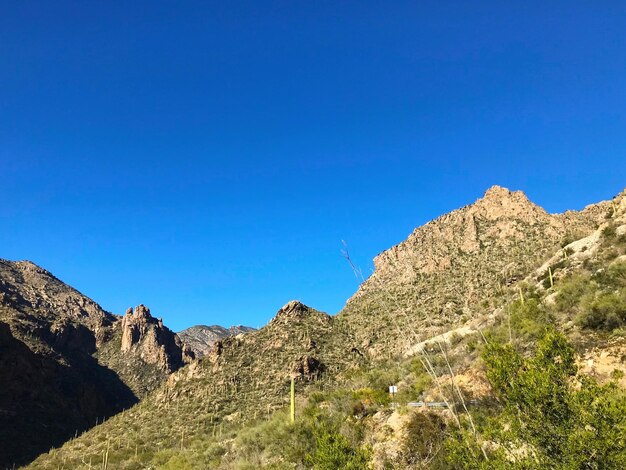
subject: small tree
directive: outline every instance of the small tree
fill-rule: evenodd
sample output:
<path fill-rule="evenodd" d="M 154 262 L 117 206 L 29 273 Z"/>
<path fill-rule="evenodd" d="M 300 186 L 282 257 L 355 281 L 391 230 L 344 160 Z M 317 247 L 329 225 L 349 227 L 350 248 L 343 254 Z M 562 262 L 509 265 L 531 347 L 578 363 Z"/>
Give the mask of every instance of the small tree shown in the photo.
<path fill-rule="evenodd" d="M 478 443 L 472 434 L 458 430 L 447 443 L 448 457 L 455 468 L 583 469 L 626 469 L 626 397 L 615 383 L 600 385 L 590 377 L 577 375 L 574 350 L 563 334 L 550 330 L 538 343 L 534 356 L 524 358 L 510 345 L 490 344 L 483 354 L 489 380 L 501 407 L 497 413 L 484 421 L 481 431 L 484 441 Z M 485 449 L 489 460 L 485 459 L 481 449 Z"/>

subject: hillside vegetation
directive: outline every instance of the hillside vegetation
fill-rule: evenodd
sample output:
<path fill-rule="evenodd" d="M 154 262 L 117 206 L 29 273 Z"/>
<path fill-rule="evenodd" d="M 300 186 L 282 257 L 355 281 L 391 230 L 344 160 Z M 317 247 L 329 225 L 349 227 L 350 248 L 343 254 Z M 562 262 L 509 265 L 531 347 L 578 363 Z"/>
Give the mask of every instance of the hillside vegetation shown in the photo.
<path fill-rule="evenodd" d="M 529 202 L 523 194 L 493 187 L 483 199 L 417 229 L 407 241 L 378 256 L 375 271 L 337 317 L 331 317 L 294 301 L 284 306 L 266 327 L 239 337 L 216 342 L 209 354 L 172 374 L 166 382 L 139 403 L 34 461 L 28 468 L 45 469 L 69 468 L 170 469 L 217 468 L 335 469 L 344 468 L 624 468 L 626 435 L 626 402 L 623 395 L 626 343 L 626 194 L 577 212 L 551 215 Z M 290 379 L 296 380 L 296 422 L 291 424 L 288 412 Z M 399 388 L 393 402 L 386 389 L 394 383 Z M 409 406 L 416 401 L 436 402 L 437 407 Z"/>

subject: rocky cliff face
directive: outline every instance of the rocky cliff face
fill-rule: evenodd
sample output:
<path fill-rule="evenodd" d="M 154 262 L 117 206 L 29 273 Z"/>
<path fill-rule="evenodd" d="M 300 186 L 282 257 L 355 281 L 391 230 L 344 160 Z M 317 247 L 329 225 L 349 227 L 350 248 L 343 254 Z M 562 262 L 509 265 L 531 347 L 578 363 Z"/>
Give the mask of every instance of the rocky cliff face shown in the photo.
<path fill-rule="evenodd" d="M 524 193 L 496 186 L 487 191 L 483 197 L 474 203 L 442 216 L 416 229 L 406 240 L 374 258 L 375 270 L 348 302 L 340 315 L 360 337 L 363 347 L 375 354 L 393 349 L 401 351 L 427 336 L 432 336 L 463 322 L 492 306 L 503 287 L 519 281 L 570 237 L 579 238 L 588 234 L 596 228 L 608 210 L 609 203 L 596 204 L 581 211 L 569 211 L 563 214 L 550 214 L 527 199 Z"/>
<path fill-rule="evenodd" d="M 229 337 L 248 333 L 256 330 L 253 328 L 241 325 L 233 326 L 228 329 L 218 325 L 206 326 L 208 325 L 197 325 L 176 333 L 182 342 L 189 347 L 196 357 L 202 357 L 209 353 L 213 344 L 217 341 Z"/>
<path fill-rule="evenodd" d="M 374 259 L 375 271 L 373 278 L 384 277 L 389 274 L 396 275 L 404 271 L 403 279 L 412 280 L 423 274 L 427 275 L 444 271 L 452 267 L 465 255 L 477 255 L 484 251 L 487 255 L 498 249 L 516 248 L 519 244 L 528 241 L 547 247 L 556 241 L 562 240 L 568 233 L 575 234 L 590 232 L 600 221 L 606 210 L 606 205 L 594 205 L 580 212 L 570 211 L 564 214 L 549 214 L 542 208 L 534 204 L 520 191 L 512 191 L 495 185 L 485 192 L 485 196 L 474 203 L 440 217 L 415 230 L 405 241 L 380 254 Z M 512 264 L 522 267 L 526 264 L 533 264 L 523 260 L 511 259 Z M 371 283 L 366 283 L 362 290 L 369 288 Z"/>
<path fill-rule="evenodd" d="M 121 351 L 125 353 L 134 352 L 147 364 L 156 364 L 161 370 L 171 373 L 195 358 L 190 348 L 184 346 L 176 334 L 163 325 L 163 320 L 152 317 L 148 308 L 140 304 L 135 310 L 129 307 L 121 323 Z"/>

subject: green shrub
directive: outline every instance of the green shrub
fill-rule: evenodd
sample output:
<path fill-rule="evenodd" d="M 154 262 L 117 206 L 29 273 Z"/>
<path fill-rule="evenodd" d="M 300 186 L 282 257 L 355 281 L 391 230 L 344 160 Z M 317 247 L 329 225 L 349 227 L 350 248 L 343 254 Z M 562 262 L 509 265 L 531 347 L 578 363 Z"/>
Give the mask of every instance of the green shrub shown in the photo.
<path fill-rule="evenodd" d="M 602 237 L 603 237 L 605 241 L 610 241 L 616 238 L 617 232 L 616 234 L 616 229 L 614 225 L 610 224 L 605 227 L 602 231 Z"/>
<path fill-rule="evenodd" d="M 550 278 L 547 274 L 545 278 L 543 278 L 542 285 L 546 290 L 551 288 L 553 283 L 553 281 L 551 282 Z"/>
<path fill-rule="evenodd" d="M 626 323 L 626 291 L 621 292 L 602 292 L 597 295 L 584 306 L 585 310 L 577 316 L 577 322 L 584 328 L 598 329 L 611 331 L 622 326 Z"/>
<path fill-rule="evenodd" d="M 191 464 L 184 456 L 177 455 L 170 458 L 168 462 L 161 467 L 159 467 L 163 470 L 193 470 L 194 467 Z"/>
<path fill-rule="evenodd" d="M 364 388 L 353 392 L 353 399 L 357 400 L 363 403 L 364 406 L 370 408 L 372 407 L 385 406 L 391 402 L 389 394 L 386 390 L 376 389 L 376 390 L 369 388 Z"/>
<path fill-rule="evenodd" d="M 314 446 L 313 427 L 315 418 L 312 414 L 310 408 L 298 418 L 295 424 L 291 423 L 285 410 L 275 413 L 269 421 L 263 421 L 254 426 L 250 426 L 240 431 L 235 439 L 235 455 L 229 457 L 237 463 L 235 467 L 239 468 L 241 462 L 248 462 L 259 466 L 278 459 L 290 462 L 301 462 Z"/>
<path fill-rule="evenodd" d="M 433 380 L 431 376 L 427 373 L 423 372 L 415 378 L 415 380 L 412 386 L 412 390 L 415 395 L 414 398 L 418 398 L 431 388 L 433 384 Z"/>
<path fill-rule="evenodd" d="M 508 310 L 510 317 L 511 328 L 518 334 L 528 338 L 536 338 L 545 333 L 546 328 L 553 324 L 553 319 L 549 312 L 535 299 L 532 298 L 523 302 L 516 301 L 509 305 Z"/>
<path fill-rule="evenodd" d="M 611 248 L 605 250 L 602 254 L 601 259 L 606 262 L 606 261 L 610 261 L 615 259 L 616 258 L 620 255 L 620 251 L 616 248 L 615 247 L 611 247 Z"/>
<path fill-rule="evenodd" d="M 377 390 L 387 390 L 389 385 L 395 384 L 400 380 L 401 376 L 399 369 L 394 364 L 381 364 L 380 366 L 373 368 L 367 372 L 367 383 L 368 387 Z"/>
<path fill-rule="evenodd" d="M 429 412 L 414 412 L 404 427 L 404 437 L 402 443 L 402 456 L 405 463 L 409 465 L 413 465 L 421 463 L 426 463 L 436 459 L 441 450 L 445 435 L 446 424 L 439 415 Z"/>
<path fill-rule="evenodd" d="M 626 262 L 611 263 L 608 268 L 597 273 L 594 277 L 600 285 L 606 288 L 615 289 L 626 287 Z"/>
<path fill-rule="evenodd" d="M 538 343 L 535 353 L 530 357 L 524 357 L 510 345 L 494 344 L 487 346 L 483 355 L 488 377 L 501 406 L 497 412 L 483 420 L 476 420 L 478 427 L 476 434 L 466 428 L 456 430 L 446 442 L 447 458 L 454 468 L 465 469 L 626 469 L 626 397 L 614 382 L 601 386 L 589 377 L 578 375 L 573 348 L 562 334 L 550 331 Z"/>
<path fill-rule="evenodd" d="M 370 454 L 369 450 L 351 446 L 350 440 L 335 429 L 326 425 L 322 425 L 315 429 L 315 449 L 313 453 L 308 455 L 306 461 L 316 470 L 364 470 L 370 467 L 369 462 Z"/>
<path fill-rule="evenodd" d="M 557 311 L 571 313 L 576 313 L 583 296 L 594 292 L 597 288 L 592 281 L 590 276 L 585 274 L 579 274 L 570 277 L 564 280 L 560 283 L 558 293 L 555 300 L 555 307 Z"/>

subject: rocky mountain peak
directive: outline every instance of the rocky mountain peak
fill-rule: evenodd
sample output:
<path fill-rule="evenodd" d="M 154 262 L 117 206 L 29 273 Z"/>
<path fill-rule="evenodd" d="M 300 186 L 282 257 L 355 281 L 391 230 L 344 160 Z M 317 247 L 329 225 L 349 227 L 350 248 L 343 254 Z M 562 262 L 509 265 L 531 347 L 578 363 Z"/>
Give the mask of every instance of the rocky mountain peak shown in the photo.
<path fill-rule="evenodd" d="M 127 309 L 126 313 L 127 315 L 132 314 L 137 318 L 143 320 L 141 321 L 149 322 L 154 319 L 151 314 L 149 308 L 142 304 L 141 304 L 134 309 L 134 312 L 132 308 Z M 156 321 L 162 323 L 161 318 Z"/>
<path fill-rule="evenodd" d="M 292 300 L 279 309 L 274 318 L 283 317 L 300 317 L 309 313 L 311 309 L 307 306 L 301 302 L 297 300 Z"/>
<path fill-rule="evenodd" d="M 50 277 L 54 277 L 50 272 L 29 260 L 21 260 L 14 263 L 16 267 L 17 267 L 24 272 L 29 272 L 46 276 Z"/>
<path fill-rule="evenodd" d="M 530 201 L 523 191 L 512 191 L 506 188 L 500 186 L 494 185 L 485 192 L 484 196 L 468 208 L 472 214 L 478 215 L 487 220 L 496 220 L 504 218 L 517 218 L 530 223 L 538 218 L 544 218 L 549 215 L 545 210 Z"/>
<path fill-rule="evenodd" d="M 270 326 L 282 329 L 287 326 L 286 332 L 294 325 L 308 322 L 312 322 L 318 324 L 329 324 L 332 320 L 330 316 L 322 312 L 320 312 L 308 306 L 297 300 L 292 300 L 279 309 L 275 316 L 269 323 Z"/>
<path fill-rule="evenodd" d="M 134 309 L 129 308 L 122 319 L 122 325 L 121 352 L 136 352 L 145 363 L 158 365 L 163 371 L 172 372 L 194 358 L 193 352 L 188 348 L 184 347 L 180 339 L 168 328 L 164 326 L 162 320 L 154 318 L 147 307 L 142 304 Z"/>
<path fill-rule="evenodd" d="M 497 185 L 493 185 L 485 191 L 483 198 L 485 199 L 492 198 L 500 199 L 509 195 L 513 192 L 509 190 L 510 189 Z"/>
<path fill-rule="evenodd" d="M 104 310 L 95 302 L 61 281 L 48 271 L 30 261 L 12 261 L 0 259 L 0 303 L 18 311 L 23 315 L 29 315 L 34 309 L 46 322 L 63 324 L 73 322 L 86 327 L 95 335 L 99 344 L 103 339 L 103 328 L 112 324 L 115 320 L 115 316 Z"/>
<path fill-rule="evenodd" d="M 516 240 L 523 240 L 528 233 L 527 227 L 538 225 L 547 226 L 551 235 L 558 236 L 558 231 L 554 227 L 557 223 L 556 219 L 540 207 L 531 202 L 522 191 L 512 191 L 500 186 L 493 186 L 485 192 L 484 196 L 473 203 L 439 217 L 414 230 L 407 240 L 378 255 L 374 260 L 376 271 L 382 273 L 395 270 L 401 265 L 406 272 L 404 276 L 415 277 L 417 273 L 430 274 L 446 271 L 453 266 L 458 255 L 478 253 L 488 246 L 497 244 L 503 246 L 514 244 Z"/>
<path fill-rule="evenodd" d="M 521 278 L 556 249 L 565 238 L 574 234 L 579 238 L 592 232 L 606 212 L 605 203 L 580 211 L 569 211 L 564 214 L 550 214 L 529 200 L 522 191 L 512 191 L 500 186 L 492 186 L 477 201 L 441 216 L 414 230 L 406 240 L 379 254 L 374 260 L 375 270 L 348 302 L 340 316 L 354 321 L 365 342 L 375 341 L 381 328 L 393 321 L 406 322 L 406 329 L 415 328 L 415 335 L 434 334 L 475 315 L 481 308 L 481 303 L 493 296 L 501 287 Z M 397 292 L 415 292 L 412 296 L 400 297 Z M 432 298 L 445 299 L 433 303 Z M 418 320 L 421 326 L 415 327 Z"/>

